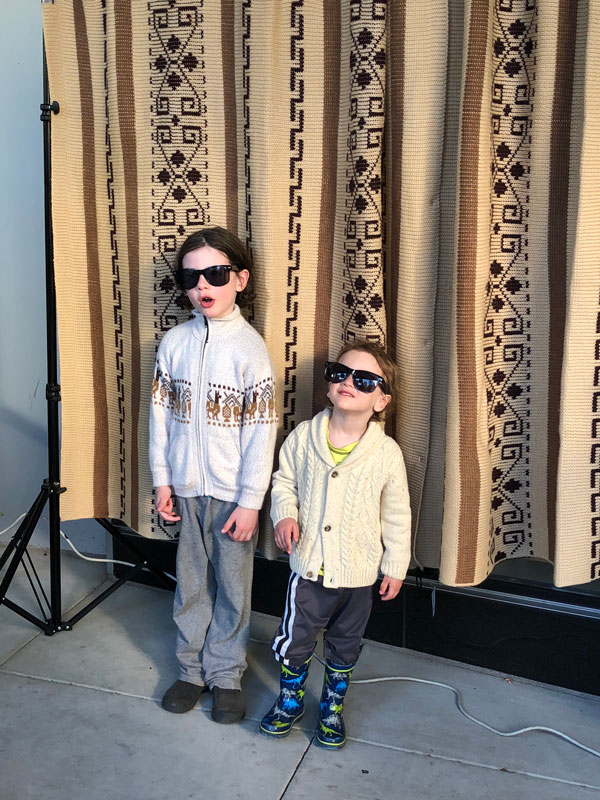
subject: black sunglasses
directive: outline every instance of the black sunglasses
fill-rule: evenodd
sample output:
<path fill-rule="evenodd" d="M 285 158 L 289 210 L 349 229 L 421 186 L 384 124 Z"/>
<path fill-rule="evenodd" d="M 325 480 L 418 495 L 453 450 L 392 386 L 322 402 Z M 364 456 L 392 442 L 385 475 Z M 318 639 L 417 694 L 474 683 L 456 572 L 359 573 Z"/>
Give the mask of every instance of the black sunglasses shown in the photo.
<path fill-rule="evenodd" d="M 240 272 L 237 268 L 231 265 L 214 265 L 201 270 L 187 269 L 178 269 L 175 273 L 177 282 L 180 288 L 187 291 L 197 286 L 201 274 L 210 286 L 225 286 L 229 282 L 231 271 Z"/>
<path fill-rule="evenodd" d="M 352 369 L 338 362 L 325 362 L 324 379 L 329 383 L 341 383 L 351 374 L 354 387 L 359 391 L 365 393 L 373 393 L 378 385 L 385 394 L 389 393 L 388 387 L 383 377 L 369 371 Z"/>

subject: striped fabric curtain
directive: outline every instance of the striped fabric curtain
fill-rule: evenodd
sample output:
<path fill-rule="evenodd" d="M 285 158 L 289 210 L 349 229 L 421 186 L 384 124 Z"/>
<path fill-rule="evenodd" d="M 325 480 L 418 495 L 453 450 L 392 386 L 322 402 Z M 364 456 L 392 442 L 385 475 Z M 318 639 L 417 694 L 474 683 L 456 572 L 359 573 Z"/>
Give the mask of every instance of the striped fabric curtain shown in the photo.
<path fill-rule="evenodd" d="M 154 516 L 147 453 L 147 427 L 154 356 L 161 337 L 188 314 L 173 278 L 174 254 L 186 235 L 204 225 L 222 225 L 236 231 L 253 249 L 257 298 L 248 316 L 266 340 L 276 366 L 281 438 L 323 404 L 322 364 L 342 343 L 360 337 L 386 342 L 401 371 L 401 397 L 389 431 L 403 447 L 412 494 L 415 563 L 436 568 L 447 585 L 480 583 L 500 560 L 530 556 L 553 561 L 557 586 L 600 578 L 600 243 L 598 74 L 600 46 L 600 10 L 584 0 L 208 0 L 56 0 L 42 7 L 52 97 L 61 107 L 52 121 L 53 216 L 62 390 L 62 509 L 64 518 L 116 516 L 147 537 L 172 537 L 175 531 Z M 260 549 L 275 556 L 265 523 Z"/>

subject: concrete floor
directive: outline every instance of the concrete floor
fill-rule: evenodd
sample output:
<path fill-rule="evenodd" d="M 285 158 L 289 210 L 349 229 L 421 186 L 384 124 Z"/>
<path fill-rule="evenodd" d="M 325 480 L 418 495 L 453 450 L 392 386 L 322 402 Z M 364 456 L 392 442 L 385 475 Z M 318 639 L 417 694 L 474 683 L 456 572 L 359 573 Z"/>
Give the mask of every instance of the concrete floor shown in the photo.
<path fill-rule="evenodd" d="M 198 709 L 178 717 L 160 709 L 160 697 L 178 674 L 173 652 L 172 594 L 132 584 L 123 586 L 69 631 L 49 637 L 4 607 L 0 607 L 0 800 L 107 800 L 195 800 L 340 798 L 350 800 L 418 796 L 427 800 L 458 798 L 571 800 L 600 797 L 600 760 L 548 733 L 535 732 L 503 739 L 477 726 L 459 713 L 452 693 L 442 688 L 407 682 L 354 685 L 349 692 L 345 715 L 350 739 L 344 749 L 332 753 L 313 746 L 313 728 L 323 667 L 314 663 L 307 690 L 308 711 L 299 727 L 285 740 L 275 742 L 258 734 L 257 723 L 273 701 L 278 681 L 277 668 L 266 644 L 277 624 L 276 618 L 254 613 L 245 688 L 248 706 L 247 719 L 239 726 L 218 726 L 210 720 L 210 696 L 204 696 Z M 465 708 L 477 718 L 506 731 L 537 724 L 557 728 L 593 748 L 599 749 L 600 699 L 410 651 L 367 642 L 354 678 L 399 675 L 444 682 L 460 690 Z M 65 554 L 63 561 L 64 617 L 68 619 L 80 603 L 87 602 L 107 580 L 104 568 Z M 34 609 L 20 572 L 7 596 Z M 42 549 L 31 551 L 42 576 L 47 576 L 47 556 Z"/>

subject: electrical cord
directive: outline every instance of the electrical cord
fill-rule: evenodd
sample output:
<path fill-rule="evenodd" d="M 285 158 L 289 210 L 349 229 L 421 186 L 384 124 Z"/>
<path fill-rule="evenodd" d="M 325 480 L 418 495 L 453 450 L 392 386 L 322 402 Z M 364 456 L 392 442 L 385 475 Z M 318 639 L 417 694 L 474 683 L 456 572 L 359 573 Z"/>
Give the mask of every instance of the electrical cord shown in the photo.
<path fill-rule="evenodd" d="M 81 558 L 87 561 L 101 563 L 110 563 L 132 567 L 137 566 L 134 564 L 114 559 L 87 556 L 80 552 L 67 535 L 63 531 L 59 529 L 62 536 L 73 551 Z M 7 532 L 26 516 L 25 512 L 6 528 L 0 532 L 0 536 Z M 175 577 L 169 573 L 165 572 L 165 574 L 175 582 L 177 582 Z M 42 515 L 43 519 L 49 522 L 48 518 Z"/>
<path fill-rule="evenodd" d="M 596 757 L 600 757 L 600 752 L 593 749 L 562 732 L 545 726 L 531 726 L 513 731 L 505 732 L 498 730 L 468 713 L 463 706 L 459 690 L 450 685 L 435 681 L 405 676 L 389 676 L 367 679 L 356 679 L 351 682 L 355 684 L 367 684 L 391 681 L 401 681 L 418 683 L 440 687 L 451 691 L 455 696 L 457 708 L 461 714 L 475 724 L 497 735 L 504 737 L 512 737 L 534 731 L 545 732 L 559 737 Z M 136 565 L 118 560 L 86 556 L 79 551 L 64 532 L 60 529 L 60 534 L 67 542 L 73 551 L 81 558 L 87 561 L 106 563 L 113 563 L 125 566 L 134 566 Z M 27 514 L 23 514 L 0 533 L 1 536 L 16 525 Z M 250 637 L 250 641 L 265 645 L 271 645 L 270 641 L 258 640 Z M 176 578 L 168 573 L 164 573 L 169 577 L 176 582 Z M 315 655 L 316 660 L 325 665 L 324 661 Z M 47 517 L 42 517 L 47 521 Z"/>
<path fill-rule="evenodd" d="M 545 732 L 559 737 L 590 754 L 600 758 L 600 752 L 593 749 L 562 732 L 545 726 L 531 726 L 517 730 L 506 732 L 498 730 L 468 713 L 462 704 L 461 692 L 453 686 L 440 682 L 405 676 L 389 676 L 365 679 L 352 679 L 352 684 L 367 684 L 391 681 L 402 681 L 418 683 L 441 687 L 450 691 L 455 695 L 457 708 L 462 715 L 477 725 L 497 735 L 504 737 L 512 737 L 533 731 Z M 257 640 L 251 637 L 250 641 L 265 645 L 271 645 L 270 641 Z M 325 661 L 314 654 L 315 659 L 325 667 Z"/>
<path fill-rule="evenodd" d="M 81 558 L 88 561 L 102 563 L 112 563 L 124 566 L 134 567 L 137 565 L 119 560 L 87 556 L 81 553 L 62 530 L 60 530 L 61 535 L 67 542 L 73 551 Z M 175 577 L 169 573 L 163 572 L 176 583 L 177 581 Z"/>
<path fill-rule="evenodd" d="M 12 528 L 26 516 L 26 513 L 24 513 L 21 515 L 12 523 L 6 528 L 4 530 L 0 531 L 0 536 L 7 532 Z"/>

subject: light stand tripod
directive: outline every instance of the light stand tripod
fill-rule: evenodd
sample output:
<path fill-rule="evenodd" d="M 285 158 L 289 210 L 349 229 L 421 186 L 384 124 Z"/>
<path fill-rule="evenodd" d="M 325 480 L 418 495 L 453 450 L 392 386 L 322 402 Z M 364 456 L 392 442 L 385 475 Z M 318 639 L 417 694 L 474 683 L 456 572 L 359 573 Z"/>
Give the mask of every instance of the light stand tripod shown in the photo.
<path fill-rule="evenodd" d="M 43 102 L 40 106 L 43 126 L 45 240 L 47 358 L 47 375 L 46 396 L 48 412 L 48 478 L 43 481 L 40 492 L 0 558 L 0 573 L 10 560 L 0 586 L 0 603 L 42 629 L 46 635 L 72 629 L 73 625 L 122 585 L 146 568 L 167 588 L 173 588 L 174 581 L 154 564 L 107 519 L 97 520 L 125 550 L 133 556 L 135 563 L 118 579 L 75 615 L 65 622 L 62 618 L 60 525 L 60 496 L 67 488 L 60 485 L 59 428 L 59 405 L 61 398 L 58 377 L 56 299 L 54 278 L 53 239 L 51 205 L 51 116 L 59 113 L 59 103 L 50 101 L 45 48 L 43 58 Z M 50 600 L 47 596 L 27 549 L 30 540 L 47 502 L 49 507 Z M 36 616 L 7 598 L 6 594 L 20 563 L 22 564 L 40 609 L 41 617 Z"/>

